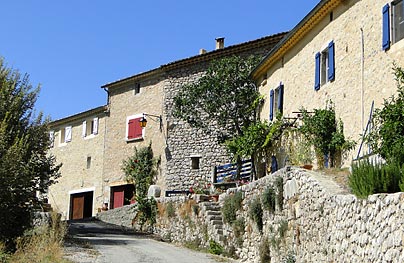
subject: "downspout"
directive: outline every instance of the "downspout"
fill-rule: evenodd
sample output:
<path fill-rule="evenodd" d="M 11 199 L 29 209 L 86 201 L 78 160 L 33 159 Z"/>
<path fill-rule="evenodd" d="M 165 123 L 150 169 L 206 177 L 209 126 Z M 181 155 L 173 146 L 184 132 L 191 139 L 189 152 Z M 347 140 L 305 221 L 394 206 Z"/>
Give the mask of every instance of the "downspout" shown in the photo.
<path fill-rule="evenodd" d="M 361 32 L 361 128 L 363 132 L 364 130 L 364 37 L 363 28 L 360 28 Z"/>
<path fill-rule="evenodd" d="M 109 117 L 110 109 L 110 94 L 109 90 L 105 87 L 103 87 L 104 90 L 107 94 L 107 108 L 105 112 L 104 129 L 103 148 L 103 153 L 102 176 L 102 180 L 101 184 L 102 190 L 102 202 L 104 206 L 104 203 L 108 203 L 107 207 L 110 208 L 110 198 L 108 198 L 108 193 L 106 197 L 105 194 L 105 186 L 108 181 L 105 178 L 105 156 L 106 148 L 107 128 L 107 118 Z"/>

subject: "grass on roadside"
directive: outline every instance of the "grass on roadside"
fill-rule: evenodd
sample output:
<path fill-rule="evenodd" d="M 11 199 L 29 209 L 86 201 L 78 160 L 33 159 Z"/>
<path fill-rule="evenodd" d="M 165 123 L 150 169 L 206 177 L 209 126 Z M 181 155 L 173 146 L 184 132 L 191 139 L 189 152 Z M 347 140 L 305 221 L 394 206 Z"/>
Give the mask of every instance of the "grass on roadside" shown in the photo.
<path fill-rule="evenodd" d="M 5 254 L 4 249 L 0 245 L 0 263 L 15 263 L 38 262 L 45 263 L 68 263 L 69 261 L 63 258 L 63 244 L 67 229 L 66 224 L 60 220 L 57 214 L 53 212 L 50 226 L 44 226 L 34 229 L 31 234 L 21 237 L 17 241 L 17 248 L 15 253 L 10 255 Z"/>

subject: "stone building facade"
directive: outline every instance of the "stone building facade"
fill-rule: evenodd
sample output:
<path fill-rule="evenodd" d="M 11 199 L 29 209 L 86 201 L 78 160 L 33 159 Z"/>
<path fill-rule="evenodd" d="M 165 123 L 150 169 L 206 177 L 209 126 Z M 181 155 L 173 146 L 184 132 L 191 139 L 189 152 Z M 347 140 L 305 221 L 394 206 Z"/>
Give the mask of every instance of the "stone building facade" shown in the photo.
<path fill-rule="evenodd" d="M 54 145 L 48 151 L 57 158 L 57 163 L 63 163 L 60 172 L 62 176 L 58 180 L 58 182 L 50 187 L 47 194 L 48 201 L 54 209 L 61 213 L 64 219 L 73 219 L 77 218 L 90 217 L 96 214 L 98 209 L 106 199 L 102 191 L 104 184 L 103 176 L 104 146 L 104 139 L 106 115 L 107 106 L 102 106 L 97 108 L 55 121 L 50 124 L 50 135 Z"/>
<path fill-rule="evenodd" d="M 213 60 L 233 55 L 244 56 L 254 55 L 263 56 L 283 37 L 284 33 L 283 33 L 228 47 L 223 47 L 223 39 L 218 40 L 222 43 L 216 50 L 185 59 L 170 63 L 149 71 L 107 84 L 102 87 L 108 91 L 108 99 L 109 116 L 106 122 L 104 170 L 104 175 L 110 187 L 120 186 L 126 184 L 121 167 L 122 161 L 133 153 L 133 148 L 145 146 L 152 142 L 152 146 L 155 156 L 161 158 L 156 182 L 163 190 L 188 190 L 190 186 L 198 183 L 210 182 L 213 166 L 231 161 L 223 146 L 219 144 L 215 135 L 192 127 L 180 120 L 176 119 L 172 116 L 173 102 L 175 96 L 183 85 L 193 82 L 200 78 Z M 143 112 L 148 122 L 144 136 L 138 140 L 128 141 L 125 137 L 125 127 L 128 116 L 142 116 Z M 161 123 L 157 116 L 161 116 Z M 110 189 L 105 189 L 106 193 Z"/>
<path fill-rule="evenodd" d="M 357 148 L 349 154 L 349 159 L 356 156 L 361 139 L 360 135 L 364 130 L 368 121 L 372 103 L 379 108 L 382 104 L 383 100 L 395 93 L 396 89 L 392 68 L 395 61 L 400 67 L 404 65 L 403 49 L 404 41 L 397 39 L 404 30 L 401 26 L 393 26 L 403 19 L 398 14 L 402 9 L 403 1 L 373 0 L 322 0 L 265 58 L 252 74 L 260 88 L 260 92 L 267 97 L 261 113 L 261 119 L 269 119 L 272 105 L 273 112 L 277 112 L 277 88 L 283 84 L 283 116 L 290 117 L 297 117 L 293 112 L 299 111 L 302 106 L 309 110 L 316 108 L 325 108 L 327 100 L 332 100 L 335 106 L 337 117 L 343 121 L 345 135 L 358 142 Z M 274 103 L 270 103 L 272 91 L 274 94 Z M 383 47 L 385 41 L 391 45 Z M 386 8 L 390 12 L 386 15 Z"/>

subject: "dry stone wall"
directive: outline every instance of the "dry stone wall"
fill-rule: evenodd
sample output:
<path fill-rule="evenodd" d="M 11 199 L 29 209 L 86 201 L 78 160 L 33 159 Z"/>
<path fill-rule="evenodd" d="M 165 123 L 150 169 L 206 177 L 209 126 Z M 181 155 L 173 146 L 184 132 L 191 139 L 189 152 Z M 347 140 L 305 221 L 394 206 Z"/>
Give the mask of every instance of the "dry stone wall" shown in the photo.
<path fill-rule="evenodd" d="M 240 262 L 259 262 L 264 252 L 271 258 L 271 262 L 282 262 L 288 259 L 295 258 L 296 262 L 404 262 L 403 248 L 404 230 L 404 193 L 371 195 L 368 199 L 361 200 L 346 192 L 332 181 L 319 174 L 296 168 L 285 168 L 274 174 L 238 188 L 230 189 L 226 193 L 221 195 L 219 204 L 223 206 L 223 199 L 239 190 L 243 193 L 242 209 L 237 212 L 237 217 L 244 219 L 245 225 L 242 235 L 237 238 L 235 228 L 222 222 L 222 218 L 213 213 L 211 202 L 198 203 L 185 197 L 181 198 L 163 198 L 158 200 L 160 209 L 156 232 L 174 242 L 209 247 L 209 240 L 214 240 L 220 244 L 231 254 L 240 258 Z M 273 187 L 276 193 L 283 191 L 282 210 L 278 203 L 274 213 L 263 210 L 263 228 L 261 233 L 258 229 L 256 224 L 251 218 L 250 206 L 254 199 L 261 200 L 263 193 L 267 187 Z M 282 189 L 276 187 L 276 181 L 279 177 L 283 178 Z M 173 212 L 169 216 L 167 209 L 168 203 L 172 203 Z M 218 220 L 223 223 L 219 227 Z"/>

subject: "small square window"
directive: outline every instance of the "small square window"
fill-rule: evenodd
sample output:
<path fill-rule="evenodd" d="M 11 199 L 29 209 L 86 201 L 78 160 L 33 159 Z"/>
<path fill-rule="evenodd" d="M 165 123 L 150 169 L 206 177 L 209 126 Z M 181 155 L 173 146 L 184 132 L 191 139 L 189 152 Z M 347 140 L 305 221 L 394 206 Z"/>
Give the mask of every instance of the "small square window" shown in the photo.
<path fill-rule="evenodd" d="M 200 169 L 200 158 L 202 157 L 198 157 L 194 156 L 195 157 L 191 157 L 191 168 L 194 169 Z"/>
<path fill-rule="evenodd" d="M 140 85 L 138 82 L 136 85 L 135 83 L 134 94 L 135 95 L 136 95 L 140 93 Z"/>
<path fill-rule="evenodd" d="M 87 159 L 87 169 L 90 169 L 91 167 L 91 156 L 88 156 Z"/>

